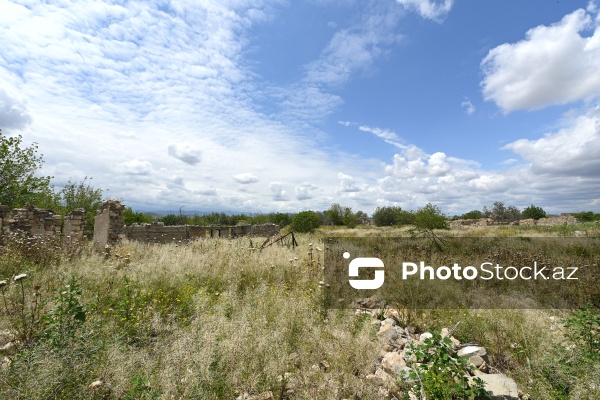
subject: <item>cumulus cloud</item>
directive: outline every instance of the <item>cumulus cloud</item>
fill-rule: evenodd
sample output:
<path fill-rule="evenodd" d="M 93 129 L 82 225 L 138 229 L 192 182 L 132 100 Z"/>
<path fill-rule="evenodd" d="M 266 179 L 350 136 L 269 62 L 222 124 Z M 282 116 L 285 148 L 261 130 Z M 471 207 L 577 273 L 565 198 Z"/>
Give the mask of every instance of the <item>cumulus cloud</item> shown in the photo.
<path fill-rule="evenodd" d="M 143 160 L 134 159 L 130 161 L 124 162 L 118 164 L 119 168 L 118 167 L 118 172 L 123 173 L 129 175 L 148 175 L 153 171 L 153 167 L 151 162 Z"/>
<path fill-rule="evenodd" d="M 481 63 L 484 76 L 481 85 L 485 99 L 494 101 L 505 113 L 520 109 L 534 109 L 552 105 L 564 104 L 583 99 L 597 97 L 600 92 L 600 30 L 600 24 L 592 9 L 588 11 L 580 9 L 567 15 L 559 22 L 550 26 L 539 26 L 529 30 L 526 34 L 526 38 L 516 43 L 506 43 L 492 49 Z M 582 32 L 593 28 L 593 35 L 586 37 L 582 36 Z"/>
<path fill-rule="evenodd" d="M 398 4 L 402 4 L 405 8 L 418 13 L 424 18 L 437 21 L 441 21 L 450 11 L 453 5 L 454 0 L 444 0 L 437 2 L 434 0 L 396 0 Z"/>
<path fill-rule="evenodd" d="M 4 90 L 0 88 L 0 129 L 21 129 L 28 125 L 32 122 L 32 118 L 27 109 L 25 103 L 17 100 L 11 96 Z"/>
<path fill-rule="evenodd" d="M 285 189 L 284 191 L 283 185 L 279 182 L 271 182 L 269 186 L 270 190 L 272 194 L 272 199 L 275 201 L 287 201 L 288 199 L 287 193 Z"/>
<path fill-rule="evenodd" d="M 305 182 L 301 184 L 300 184 L 295 187 L 296 196 L 297 200 L 305 200 L 312 199 L 313 197 L 313 192 L 317 190 L 319 188 L 311 183 Z"/>
<path fill-rule="evenodd" d="M 168 145 L 168 152 L 169 156 L 176 158 L 185 163 L 190 165 L 194 165 L 198 164 L 201 160 L 201 151 L 193 148 L 188 145 L 174 144 Z"/>
<path fill-rule="evenodd" d="M 589 177 L 600 177 L 600 107 L 596 106 L 583 115 L 573 117 L 567 122 L 567 126 L 554 133 L 548 133 L 543 137 L 535 140 L 521 139 L 506 145 L 502 148 L 514 151 L 531 164 L 531 171 L 535 174 L 550 174 L 554 176 Z"/>
<path fill-rule="evenodd" d="M 241 173 L 234 176 L 233 175 L 233 179 L 237 182 L 241 184 L 248 184 L 255 183 L 259 181 L 258 177 L 253 174 L 249 172 L 245 172 L 247 173 Z"/>
<path fill-rule="evenodd" d="M 337 191 L 344 193 L 359 192 L 361 189 L 357 185 L 353 177 L 339 172 L 336 177 L 340 180 Z"/>
<path fill-rule="evenodd" d="M 413 145 L 409 145 L 402 153 L 394 155 L 392 165 L 386 167 L 386 172 L 400 178 L 406 178 L 418 176 L 441 176 L 448 173 L 451 169 L 446 154 L 439 152 L 429 155 L 419 148 Z"/>

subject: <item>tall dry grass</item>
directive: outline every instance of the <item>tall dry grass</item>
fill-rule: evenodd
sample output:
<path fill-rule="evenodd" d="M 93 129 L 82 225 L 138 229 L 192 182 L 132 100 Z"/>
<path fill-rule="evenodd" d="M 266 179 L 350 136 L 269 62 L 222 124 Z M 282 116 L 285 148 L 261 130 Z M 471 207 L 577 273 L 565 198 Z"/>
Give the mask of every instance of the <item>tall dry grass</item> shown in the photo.
<path fill-rule="evenodd" d="M 352 310 L 323 310 L 320 296 L 323 258 L 321 238 L 333 232 L 322 231 L 314 235 L 296 235 L 299 245 L 296 249 L 275 245 L 260 252 L 251 248 L 249 238 L 229 240 L 208 239 L 186 244 L 153 245 L 125 242 L 113 249 L 109 259 L 86 248 L 77 255 L 58 253 L 39 262 L 8 247 L 0 258 L 0 281 L 22 272 L 29 276 L 24 285 L 28 307 L 35 286 L 40 286 L 46 314 L 57 311 L 58 294 L 72 290 L 67 287 L 73 276 L 82 292 L 73 298 L 86 309 L 86 322 L 75 324 L 62 341 L 48 341 L 44 335 L 48 328 L 42 321 L 37 327 L 39 335 L 20 346 L 16 355 L 9 355 L 10 366 L 0 367 L 0 399 L 233 399 L 243 393 L 256 394 L 271 390 L 277 399 L 380 399 L 377 385 L 363 378 L 372 371 L 378 355 L 377 328 L 368 317 L 357 317 Z M 597 362 L 584 361 L 567 328 L 559 321 L 570 314 L 567 310 L 431 310 L 409 309 L 403 311 L 411 324 L 421 330 L 435 329 L 461 323 L 455 335 L 464 342 L 477 342 L 487 347 L 493 365 L 514 378 L 522 390 L 534 399 L 593 398 L 599 394 L 600 368 Z M 402 230 L 369 228 L 334 234 L 388 235 Z M 0 331 L 12 328 L 6 309 L 0 312 Z M 14 295 L 18 287 L 12 284 L 7 287 Z"/>

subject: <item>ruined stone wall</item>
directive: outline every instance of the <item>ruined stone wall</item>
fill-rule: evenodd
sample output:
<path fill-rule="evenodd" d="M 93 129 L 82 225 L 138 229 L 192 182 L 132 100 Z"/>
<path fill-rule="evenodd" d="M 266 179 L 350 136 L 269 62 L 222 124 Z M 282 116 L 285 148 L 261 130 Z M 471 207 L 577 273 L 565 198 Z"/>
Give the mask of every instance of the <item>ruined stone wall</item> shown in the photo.
<path fill-rule="evenodd" d="M 85 221 L 83 208 L 75 210 L 65 217 L 64 222 L 62 216 L 51 210 L 45 209 L 40 209 L 34 206 L 27 206 L 10 210 L 6 205 L 0 205 L 0 244 L 5 244 L 10 234 L 20 232 L 29 236 L 33 236 L 47 238 L 53 238 L 59 240 L 68 239 L 69 243 L 79 242 L 83 242 L 83 233 Z"/>
<path fill-rule="evenodd" d="M 476 219 L 456 220 L 450 222 L 451 228 L 458 228 L 466 226 L 488 226 L 511 225 L 529 226 L 540 225 L 572 225 L 578 222 L 576 218 L 569 214 L 560 214 L 562 216 L 542 218 L 538 220 L 530 219 L 525 219 L 518 221 L 510 222 L 496 222 L 489 218 Z"/>
<path fill-rule="evenodd" d="M 231 238 L 250 235 L 255 236 L 270 236 L 279 233 L 279 228 L 276 224 L 253 225 L 227 226 L 202 226 L 188 225 L 166 226 L 161 222 L 157 222 L 149 224 L 134 224 L 123 228 L 123 236 L 131 240 L 145 241 L 151 243 L 161 243 L 178 242 L 186 240 L 202 238 Z"/>
<path fill-rule="evenodd" d="M 572 225 L 577 223 L 577 219 L 573 216 L 569 214 L 561 214 L 561 216 L 553 217 L 542 218 L 537 221 L 537 225 Z"/>
<path fill-rule="evenodd" d="M 188 225 L 166 226 L 161 221 L 149 224 L 133 224 L 129 226 L 124 226 L 122 213 L 126 207 L 114 199 L 106 202 L 101 206 L 95 219 L 94 232 L 94 247 L 102 252 L 107 246 L 115 243 L 121 238 L 152 243 L 169 243 L 202 238 L 230 238 L 249 235 L 256 236 L 270 236 L 279 233 L 279 226 L 274 224 L 227 226 L 202 226 Z"/>
<path fill-rule="evenodd" d="M 124 229 L 123 212 L 126 207 L 116 200 L 108 200 L 101 205 L 98 210 L 95 218 L 93 239 L 94 247 L 97 250 L 103 251 L 107 245 L 115 244 L 120 238 L 124 237 Z"/>

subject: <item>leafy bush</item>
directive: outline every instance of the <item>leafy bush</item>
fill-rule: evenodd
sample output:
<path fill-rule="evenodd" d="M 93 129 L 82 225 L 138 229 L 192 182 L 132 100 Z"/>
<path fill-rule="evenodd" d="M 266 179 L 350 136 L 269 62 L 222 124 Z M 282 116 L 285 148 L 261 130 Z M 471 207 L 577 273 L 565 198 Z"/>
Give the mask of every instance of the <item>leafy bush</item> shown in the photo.
<path fill-rule="evenodd" d="M 483 380 L 477 378 L 470 380 L 466 373 L 473 368 L 465 357 L 459 357 L 452 345 L 452 340 L 448 337 L 442 338 L 440 331 L 434 331 L 431 338 L 427 338 L 423 343 L 413 348 L 412 352 L 416 357 L 417 366 L 408 374 L 412 381 L 421 382 L 412 388 L 413 393 L 421 393 L 426 399 L 447 400 L 460 400 L 479 396 L 479 398 L 489 398 L 489 395 L 485 389 Z M 407 393 L 405 399 L 409 398 Z"/>
<path fill-rule="evenodd" d="M 590 303 L 587 306 L 578 310 L 573 313 L 573 317 L 566 319 L 565 327 L 570 328 L 569 335 L 574 341 L 582 346 L 582 355 L 587 359 L 600 361 L 600 311 Z"/>
<path fill-rule="evenodd" d="M 319 216 L 315 212 L 311 211 L 305 211 L 297 214 L 293 216 L 291 226 L 294 231 L 299 232 L 312 232 L 320 226 L 321 222 Z"/>
<path fill-rule="evenodd" d="M 427 230 L 440 229 L 447 229 L 449 228 L 446 216 L 441 212 L 440 208 L 429 203 L 424 207 L 419 209 L 414 215 L 414 219 L 413 224 L 418 228 Z"/>
<path fill-rule="evenodd" d="M 127 207 L 123 212 L 124 225 L 128 226 L 134 223 L 142 224 L 143 223 L 153 223 L 153 218 L 149 215 L 144 213 L 138 212 L 134 212 L 131 207 Z"/>
<path fill-rule="evenodd" d="M 483 218 L 483 214 L 481 211 L 477 210 L 473 210 L 471 211 L 466 213 L 461 216 L 461 219 L 479 219 Z"/>
<path fill-rule="evenodd" d="M 506 207 L 503 202 L 494 202 L 491 209 L 484 207 L 484 212 L 483 210 L 484 217 L 492 218 L 495 222 L 510 222 L 519 220 L 521 217 L 521 213 L 519 209 L 514 206 L 510 206 Z"/>
<path fill-rule="evenodd" d="M 600 220 L 600 214 L 595 213 L 591 211 L 586 211 L 588 212 L 581 212 L 575 213 L 572 215 L 576 217 L 579 222 L 590 222 Z"/>
<path fill-rule="evenodd" d="M 65 344 L 65 340 L 73 338 L 86 320 L 87 312 L 86 308 L 80 303 L 81 289 L 76 279 L 73 275 L 67 284 L 57 290 L 57 294 L 54 300 L 55 306 L 42 318 L 44 326 L 44 336 L 53 347 L 60 347 Z"/>
<path fill-rule="evenodd" d="M 532 204 L 532 205 L 524 209 L 522 213 L 522 218 L 527 219 L 533 219 L 538 220 L 538 219 L 546 217 L 546 212 L 540 207 L 538 207 Z"/>

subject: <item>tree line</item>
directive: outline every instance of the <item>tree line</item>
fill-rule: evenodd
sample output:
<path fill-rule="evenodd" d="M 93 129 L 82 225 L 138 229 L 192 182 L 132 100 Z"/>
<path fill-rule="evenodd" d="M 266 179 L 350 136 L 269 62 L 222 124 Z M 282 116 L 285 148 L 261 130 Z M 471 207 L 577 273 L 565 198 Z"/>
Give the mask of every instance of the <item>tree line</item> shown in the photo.
<path fill-rule="evenodd" d="M 0 204 L 6 205 L 10 208 L 17 208 L 29 204 L 52 210 L 63 216 L 78 208 L 84 209 L 86 221 L 85 231 L 89 236 L 93 230 L 94 218 L 98 209 L 102 202 L 103 189 L 91 187 L 91 178 L 86 177 L 78 182 L 68 181 L 60 190 L 56 190 L 51 181 L 53 177 L 36 175 L 43 165 L 43 154 L 39 154 L 36 142 L 27 147 L 22 147 L 22 136 L 6 137 L 0 129 Z M 342 226 L 353 228 L 370 220 L 364 211 L 353 211 L 351 207 L 334 203 L 325 211 L 304 211 L 297 213 L 288 213 L 228 214 L 221 212 L 213 212 L 201 215 L 168 214 L 161 216 L 149 213 L 137 212 L 127 207 L 123 215 L 125 224 L 158 222 L 162 222 L 166 225 L 227 225 L 275 223 L 281 227 L 289 226 L 297 232 L 311 232 L 321 226 Z M 421 229 L 448 229 L 448 218 L 436 205 L 428 204 L 412 212 L 397 206 L 379 207 L 374 211 L 371 221 L 375 226 L 385 226 L 412 225 Z M 540 207 L 532 205 L 521 211 L 516 206 L 507 206 L 502 202 L 496 202 L 490 207 L 485 207 L 481 210 L 473 210 L 453 219 L 469 219 L 490 218 L 499 222 L 510 222 L 528 218 L 539 219 L 546 216 L 546 212 Z M 600 214 L 590 211 L 573 214 L 581 222 L 600 220 Z"/>

